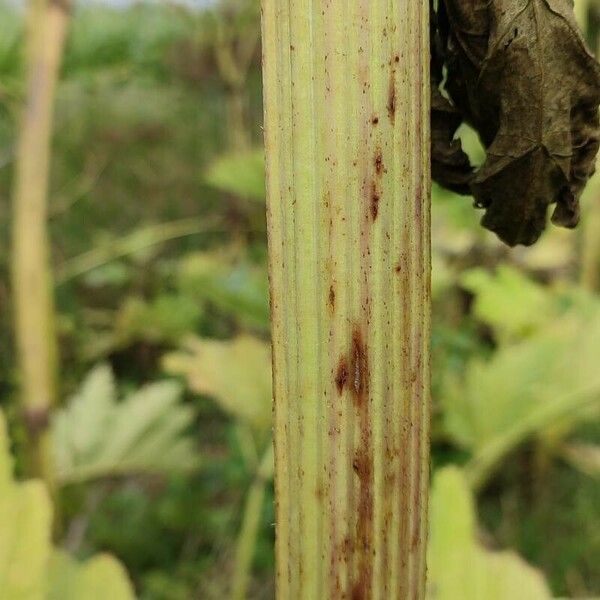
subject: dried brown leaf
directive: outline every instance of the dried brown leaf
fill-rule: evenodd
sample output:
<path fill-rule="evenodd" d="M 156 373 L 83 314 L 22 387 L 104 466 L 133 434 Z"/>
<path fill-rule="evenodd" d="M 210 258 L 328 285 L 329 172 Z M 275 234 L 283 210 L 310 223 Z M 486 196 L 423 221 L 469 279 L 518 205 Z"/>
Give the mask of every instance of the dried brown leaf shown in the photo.
<path fill-rule="evenodd" d="M 579 220 L 579 197 L 593 171 L 599 144 L 600 67 L 587 48 L 575 22 L 572 0 L 440 0 L 436 28 L 447 72 L 446 90 L 464 120 L 478 131 L 487 151 L 487 160 L 468 183 L 476 205 L 486 210 L 481 223 L 510 245 L 535 243 L 545 228 L 548 206 L 556 205 L 552 219 L 556 225 L 575 228 Z M 455 125 L 455 116 L 443 131 L 432 114 L 433 143 Z M 432 105 L 436 104 L 437 85 L 434 85 Z"/>
<path fill-rule="evenodd" d="M 441 88 L 443 79 L 444 55 L 442 38 L 436 13 L 432 9 L 431 30 L 432 49 L 431 58 L 431 166 L 433 179 L 448 189 L 460 194 L 470 194 L 470 184 L 474 171 L 467 156 L 462 148 L 460 140 L 455 139 L 456 132 L 463 120 L 462 114 L 442 92 Z"/>

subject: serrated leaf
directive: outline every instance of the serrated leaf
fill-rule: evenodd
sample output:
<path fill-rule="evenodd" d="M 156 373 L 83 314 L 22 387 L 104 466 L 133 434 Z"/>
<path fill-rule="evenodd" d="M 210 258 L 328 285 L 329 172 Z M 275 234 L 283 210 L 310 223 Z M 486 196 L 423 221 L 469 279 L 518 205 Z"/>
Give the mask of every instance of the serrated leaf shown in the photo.
<path fill-rule="evenodd" d="M 127 456 L 143 439 L 146 434 L 151 434 L 154 427 L 159 427 L 164 418 L 168 418 L 170 410 L 175 407 L 181 392 L 180 386 L 175 382 L 171 381 L 148 385 L 130 395 L 115 408 L 114 426 L 107 430 L 105 440 L 102 451 L 100 452 L 101 460 L 108 462 L 117 461 Z"/>
<path fill-rule="evenodd" d="M 600 374 L 597 367 L 597 358 L 600 354 L 600 316 L 597 312 L 594 318 L 581 318 L 576 315 L 567 316 L 524 341 L 506 346 L 497 351 L 489 361 L 478 359 L 469 362 L 464 381 L 448 380 L 443 398 L 445 427 L 454 439 L 471 450 L 473 457 L 468 466 L 468 473 L 474 484 L 481 484 L 505 455 L 528 438 L 539 435 L 560 424 L 563 437 L 581 420 L 587 418 L 590 409 L 600 406 Z"/>
<path fill-rule="evenodd" d="M 114 406 L 116 399 L 115 383 L 111 369 L 106 365 L 101 365 L 94 369 L 85 380 L 78 393 L 71 399 L 70 404 L 72 421 L 77 423 L 77 427 L 71 432 L 72 448 L 74 454 L 84 457 L 88 454 L 93 455 L 97 450 L 98 445 L 102 442 L 102 433 L 107 427 L 111 412 Z"/>
<path fill-rule="evenodd" d="M 270 347 L 268 343 L 248 335 L 243 335 L 229 341 L 194 338 L 187 343 L 182 352 L 167 355 L 164 360 L 164 366 L 168 372 L 185 376 L 190 388 L 197 393 L 213 396 L 223 409 L 242 421 L 249 424 L 256 430 L 265 431 L 271 426 L 271 408 L 272 404 Z"/>
<path fill-rule="evenodd" d="M 187 436 L 186 431 L 193 421 L 193 413 L 189 407 L 180 405 L 181 388 L 177 382 L 169 381 L 149 385 L 128 396 L 122 402 L 117 402 L 111 373 L 107 366 L 95 367 L 87 377 L 80 390 L 53 418 L 52 428 L 57 476 L 58 481 L 64 484 L 111 476 L 133 473 L 154 473 L 166 471 L 186 471 L 195 468 L 198 462 L 193 443 Z"/>
<path fill-rule="evenodd" d="M 435 600 L 550 600 L 551 594 L 541 573 L 528 565 L 516 554 L 508 551 L 493 552 L 486 549 L 477 541 L 475 506 L 466 478 L 458 468 L 448 467 L 436 473 L 433 484 L 430 513 L 430 540 L 428 550 L 428 586 L 427 599 Z"/>

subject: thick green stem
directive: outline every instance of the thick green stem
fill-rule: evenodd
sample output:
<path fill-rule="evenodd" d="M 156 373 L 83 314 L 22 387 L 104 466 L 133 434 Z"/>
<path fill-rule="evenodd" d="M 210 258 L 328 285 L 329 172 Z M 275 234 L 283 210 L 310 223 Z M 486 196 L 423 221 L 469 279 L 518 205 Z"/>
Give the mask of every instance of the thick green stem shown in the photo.
<path fill-rule="evenodd" d="M 263 0 L 263 42 L 271 296 L 274 358 L 277 595 L 280 600 L 335 598 L 421 600 L 424 596 L 429 437 L 430 237 L 428 3 L 402 0 L 327 0 Z"/>
<path fill-rule="evenodd" d="M 35 473 L 51 483 L 50 455 L 46 430 L 50 408 L 54 401 L 56 344 L 53 321 L 54 317 L 52 278 L 49 263 L 49 244 L 47 228 L 48 208 L 48 185 L 54 97 L 69 16 L 65 3 L 33 0 L 31 7 L 27 44 L 28 64 L 26 99 L 18 143 L 13 202 L 13 280 L 16 336 L 23 408 L 31 434 L 32 466 Z"/>

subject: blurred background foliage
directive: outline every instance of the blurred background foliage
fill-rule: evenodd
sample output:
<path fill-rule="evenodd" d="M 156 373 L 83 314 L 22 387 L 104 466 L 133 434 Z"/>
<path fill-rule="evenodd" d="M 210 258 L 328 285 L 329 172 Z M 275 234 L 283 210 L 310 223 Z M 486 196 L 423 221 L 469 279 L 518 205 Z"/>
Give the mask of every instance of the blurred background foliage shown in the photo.
<path fill-rule="evenodd" d="M 10 205 L 20 113 L 25 100 L 24 13 L 12 4 L 0 4 L 0 411 L 0 587 L 25 585 L 22 573 L 33 574 L 24 598 L 107 598 L 93 586 L 112 584 L 114 599 L 137 597 L 150 600 L 273 598 L 273 510 L 269 320 L 261 117 L 259 13 L 256 1 L 225 0 L 202 10 L 174 3 L 141 3 L 118 8 L 100 3 L 75 5 L 56 96 L 48 217 L 59 351 L 58 404 L 48 419 L 54 477 L 49 487 L 31 477 L 27 429 L 21 416 L 10 271 Z M 507 250 L 481 228 L 471 202 L 433 187 L 433 484 L 430 551 L 430 596 L 444 600 L 587 598 L 600 595 L 600 182 L 597 178 L 586 191 L 584 225 L 575 233 L 552 230 L 532 249 Z M 600 8 L 592 1 L 578 6 L 594 45 Z M 480 154 L 477 141 L 466 127 L 461 133 L 475 162 Z M 23 546 L 7 555 L 9 534 Z"/>

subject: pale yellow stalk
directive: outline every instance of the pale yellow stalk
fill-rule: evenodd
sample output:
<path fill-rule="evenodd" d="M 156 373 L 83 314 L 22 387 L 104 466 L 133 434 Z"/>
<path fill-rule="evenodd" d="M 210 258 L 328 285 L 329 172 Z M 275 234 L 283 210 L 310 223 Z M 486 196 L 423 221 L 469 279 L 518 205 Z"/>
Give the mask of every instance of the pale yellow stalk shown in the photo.
<path fill-rule="evenodd" d="M 277 595 L 279 600 L 351 599 L 422 600 L 424 593 L 429 440 L 430 238 L 428 3 L 402 0 L 263 0 L 263 41 L 270 267 L 274 359 Z"/>
<path fill-rule="evenodd" d="M 235 567 L 232 578 L 230 600 L 246 600 L 248 589 L 260 526 L 265 494 L 273 475 L 273 447 L 269 445 L 258 467 L 252 483 L 246 497 L 241 529 L 238 538 L 235 559 Z"/>
<path fill-rule="evenodd" d="M 27 82 L 25 103 L 19 135 L 13 197 L 13 276 L 15 320 L 15 335 L 17 344 L 19 373 L 23 408 L 32 437 L 33 470 L 49 481 L 51 471 L 45 431 L 49 416 L 49 410 L 54 401 L 56 345 L 53 322 L 54 313 L 47 230 L 48 203 L 47 198 L 54 97 L 68 21 L 68 8 L 65 3 L 33 0 L 30 7 L 27 47 Z"/>

